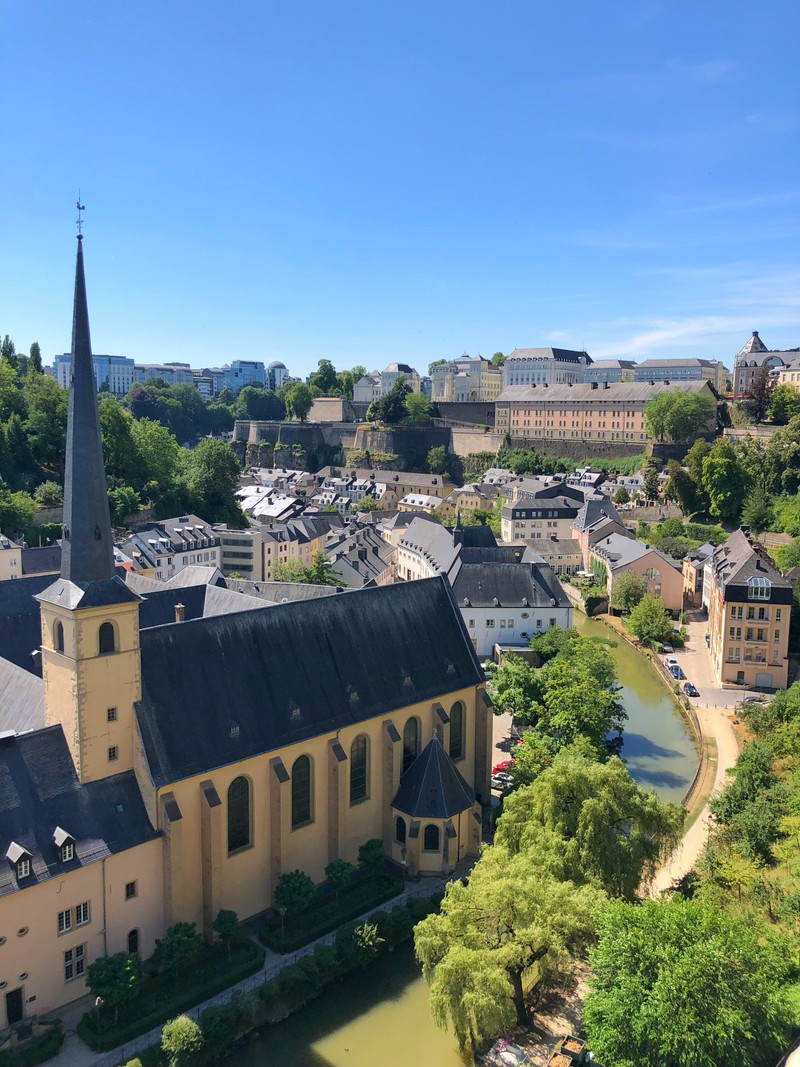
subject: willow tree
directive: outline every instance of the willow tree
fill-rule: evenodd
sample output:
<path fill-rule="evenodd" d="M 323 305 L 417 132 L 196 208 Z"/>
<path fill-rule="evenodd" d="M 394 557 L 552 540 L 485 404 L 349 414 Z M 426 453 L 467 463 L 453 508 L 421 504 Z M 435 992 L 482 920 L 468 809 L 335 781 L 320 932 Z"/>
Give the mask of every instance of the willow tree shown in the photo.
<path fill-rule="evenodd" d="M 591 883 L 615 897 L 633 898 L 642 882 L 647 882 L 680 837 L 686 815 L 680 805 L 661 802 L 655 792 L 644 790 L 633 780 L 621 758 L 613 757 L 605 763 L 596 762 L 583 746 L 563 749 L 533 783 L 507 796 L 495 840 L 512 854 L 521 853 L 536 857 L 554 876 Z"/>
<path fill-rule="evenodd" d="M 512 855 L 496 845 L 486 850 L 465 885 L 458 881 L 449 884 L 439 912 L 429 916 L 415 927 L 415 951 L 429 985 L 431 1013 L 437 1026 L 451 1027 L 461 1048 L 471 1048 L 511 1025 L 529 1023 L 528 1000 L 535 1000 L 547 988 L 564 981 L 572 970 L 573 960 L 582 954 L 593 938 L 597 917 L 607 901 L 604 894 L 592 887 L 557 880 L 538 867 L 529 855 Z"/>

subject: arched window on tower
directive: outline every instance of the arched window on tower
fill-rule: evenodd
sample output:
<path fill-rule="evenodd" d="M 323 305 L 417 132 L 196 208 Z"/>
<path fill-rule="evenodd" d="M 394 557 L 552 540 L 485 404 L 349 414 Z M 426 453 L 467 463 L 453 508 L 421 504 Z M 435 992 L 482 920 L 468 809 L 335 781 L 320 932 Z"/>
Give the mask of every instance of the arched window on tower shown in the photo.
<path fill-rule="evenodd" d="M 227 795 L 228 843 L 228 852 L 232 853 L 251 846 L 251 792 L 249 779 L 244 776 L 239 776 L 230 783 Z"/>
<path fill-rule="evenodd" d="M 311 777 L 311 761 L 309 756 L 303 755 L 296 759 L 292 767 L 291 778 L 291 823 L 293 829 L 310 822 L 312 818 Z"/>
<path fill-rule="evenodd" d="M 367 798 L 368 794 L 368 740 L 366 735 L 357 735 L 351 746 L 350 755 L 350 804 L 356 803 Z"/>
<path fill-rule="evenodd" d="M 54 647 L 57 652 L 64 653 L 64 630 L 63 623 L 59 620 L 57 620 L 54 627 Z"/>
<path fill-rule="evenodd" d="M 396 817 L 395 832 L 395 838 L 398 843 L 402 844 L 406 844 L 406 824 L 405 819 L 401 816 Z"/>
<path fill-rule="evenodd" d="M 449 754 L 452 760 L 458 760 L 462 759 L 464 755 L 464 714 L 465 708 L 462 701 L 457 701 L 452 707 L 450 715 Z"/>
<path fill-rule="evenodd" d="M 440 836 L 439 827 L 434 824 L 428 824 L 425 828 L 423 838 L 423 847 L 424 851 L 431 851 L 438 852 Z"/>
<path fill-rule="evenodd" d="M 116 651 L 116 638 L 114 625 L 110 622 L 103 622 L 99 629 L 99 654 L 102 655 L 112 653 Z"/>
<path fill-rule="evenodd" d="M 406 772 L 414 761 L 419 753 L 419 720 L 415 717 L 411 717 L 406 722 L 403 733 L 403 756 L 402 775 Z"/>

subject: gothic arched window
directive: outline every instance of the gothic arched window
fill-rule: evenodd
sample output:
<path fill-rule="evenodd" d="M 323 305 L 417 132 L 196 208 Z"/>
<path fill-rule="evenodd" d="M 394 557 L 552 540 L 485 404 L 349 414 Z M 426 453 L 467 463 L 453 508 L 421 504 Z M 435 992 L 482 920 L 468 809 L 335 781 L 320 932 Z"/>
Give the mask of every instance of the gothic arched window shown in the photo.
<path fill-rule="evenodd" d="M 116 638 L 114 625 L 110 622 L 103 622 L 99 629 L 99 654 L 102 655 L 115 652 L 116 648 Z"/>
<path fill-rule="evenodd" d="M 127 938 L 128 952 L 129 955 L 133 955 L 139 952 L 139 929 L 132 929 L 129 933 Z"/>
<path fill-rule="evenodd" d="M 414 761 L 419 753 L 419 720 L 415 717 L 411 717 L 406 722 L 403 733 L 403 757 L 402 774 L 405 773 Z"/>
<path fill-rule="evenodd" d="M 424 851 L 439 851 L 440 830 L 438 826 L 434 824 L 429 824 L 425 827 L 423 839 L 423 847 Z"/>
<path fill-rule="evenodd" d="M 463 758 L 464 754 L 464 718 L 465 708 L 462 701 L 457 701 L 452 707 L 450 715 L 449 756 L 454 760 L 459 760 Z"/>
<path fill-rule="evenodd" d="M 55 624 L 54 629 L 54 646 L 56 651 L 63 653 L 64 651 L 64 628 L 62 623 L 59 619 Z"/>
<path fill-rule="evenodd" d="M 251 842 L 251 791 L 249 779 L 243 776 L 239 776 L 230 783 L 227 795 L 228 845 L 228 852 L 231 853 L 250 846 Z"/>
<path fill-rule="evenodd" d="M 312 817 L 312 802 L 311 791 L 312 785 L 310 756 L 302 755 L 296 759 L 293 765 L 291 775 L 291 821 L 292 829 L 301 826 L 311 821 Z"/>
<path fill-rule="evenodd" d="M 368 795 L 368 740 L 366 735 L 357 735 L 351 746 L 350 755 L 350 804 L 366 799 Z"/>
<path fill-rule="evenodd" d="M 395 838 L 398 843 L 402 844 L 406 844 L 406 823 L 404 818 L 400 816 L 396 817 L 395 830 Z"/>

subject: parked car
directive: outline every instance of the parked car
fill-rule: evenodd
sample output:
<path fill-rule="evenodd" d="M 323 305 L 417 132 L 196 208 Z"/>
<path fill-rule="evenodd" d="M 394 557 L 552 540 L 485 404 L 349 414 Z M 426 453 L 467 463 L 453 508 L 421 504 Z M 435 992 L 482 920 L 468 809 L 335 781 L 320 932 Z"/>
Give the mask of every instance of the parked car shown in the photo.
<path fill-rule="evenodd" d="M 507 791 L 513 783 L 513 778 L 511 774 L 506 771 L 502 771 L 491 775 L 491 785 L 492 789 L 502 792 Z"/>
<path fill-rule="evenodd" d="M 680 679 L 684 677 L 684 674 L 680 666 L 676 662 L 670 666 L 670 670 L 672 674 L 675 679 Z"/>
<path fill-rule="evenodd" d="M 690 681 L 686 681 L 683 686 L 683 689 L 687 696 L 694 697 L 699 697 L 699 692 L 695 686 Z"/>
<path fill-rule="evenodd" d="M 671 670 L 673 666 L 676 666 L 678 661 L 673 655 L 666 656 L 664 661 L 665 667 L 669 670 Z"/>
<path fill-rule="evenodd" d="M 753 703 L 765 703 L 764 698 L 760 696 L 749 696 L 744 698 L 743 702 L 748 704 Z"/>
<path fill-rule="evenodd" d="M 672 654 L 674 650 L 672 645 L 668 643 L 663 643 L 661 649 L 662 653 L 668 654 Z"/>

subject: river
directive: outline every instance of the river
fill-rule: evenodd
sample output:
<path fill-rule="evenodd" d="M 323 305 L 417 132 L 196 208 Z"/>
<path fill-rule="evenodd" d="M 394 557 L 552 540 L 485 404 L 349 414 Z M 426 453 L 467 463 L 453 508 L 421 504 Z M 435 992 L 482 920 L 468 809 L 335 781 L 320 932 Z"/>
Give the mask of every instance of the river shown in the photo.
<path fill-rule="evenodd" d="M 236 1055 L 237 1067 L 464 1067 L 452 1037 L 432 1024 L 428 1004 L 428 989 L 417 968 L 410 943 L 379 959 L 369 970 L 334 987 L 312 1005 L 252 1040 L 244 1052 Z M 635 649 L 602 623 L 575 611 L 575 626 L 586 636 L 605 636 L 617 641 L 612 651 L 623 690 L 620 695 L 629 717 L 625 727 L 623 754 L 632 775 L 646 788 L 654 788 L 663 800 L 681 801 L 698 767 L 695 748 L 683 718 L 651 665 Z"/>

